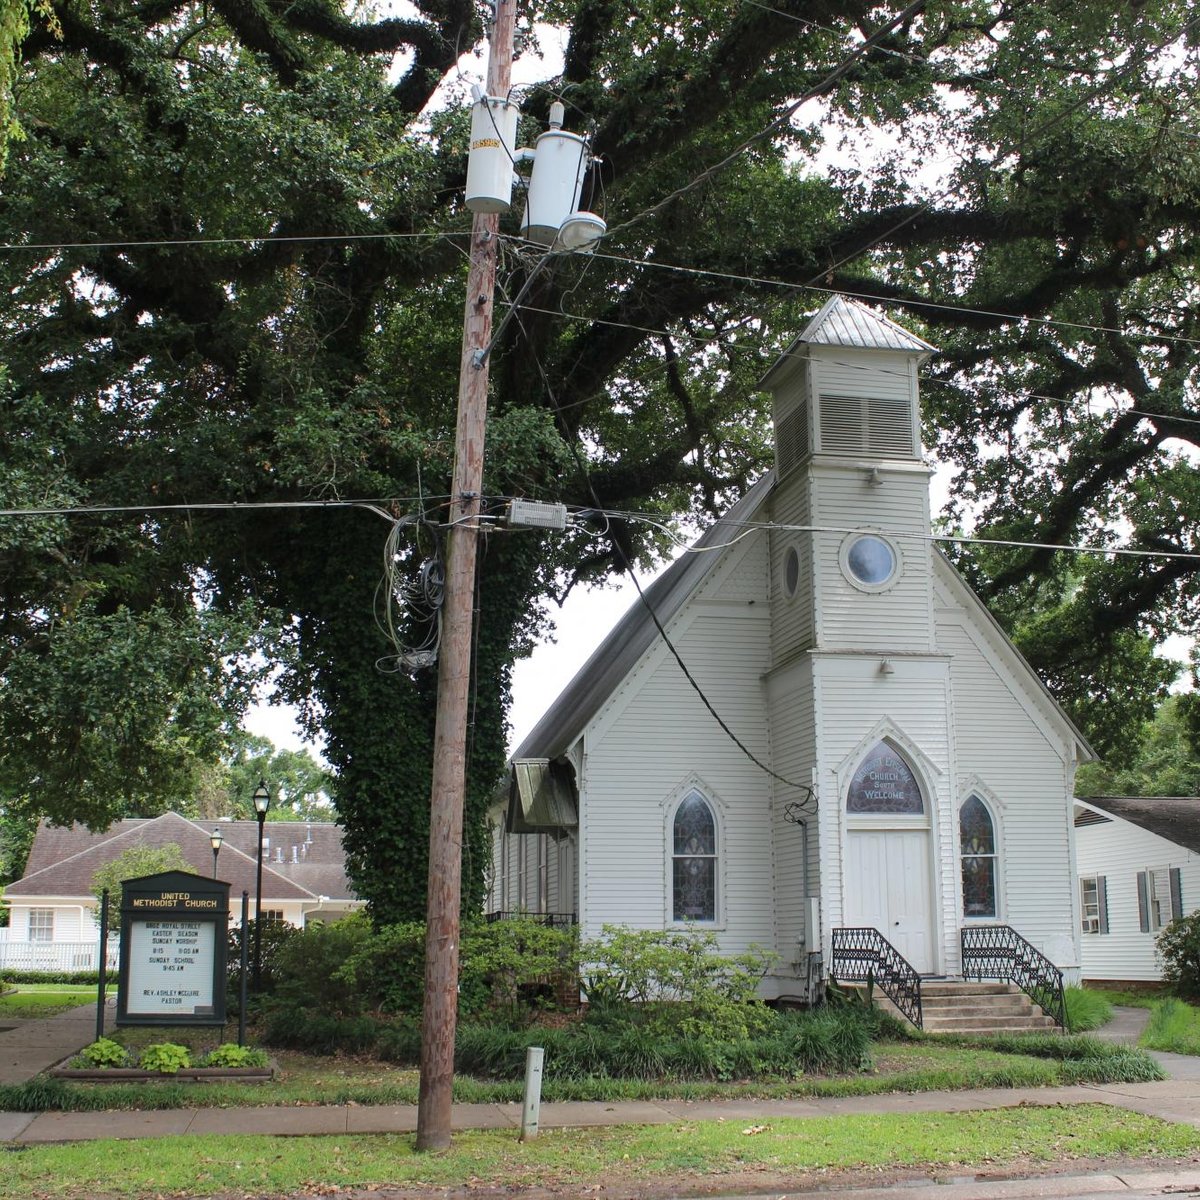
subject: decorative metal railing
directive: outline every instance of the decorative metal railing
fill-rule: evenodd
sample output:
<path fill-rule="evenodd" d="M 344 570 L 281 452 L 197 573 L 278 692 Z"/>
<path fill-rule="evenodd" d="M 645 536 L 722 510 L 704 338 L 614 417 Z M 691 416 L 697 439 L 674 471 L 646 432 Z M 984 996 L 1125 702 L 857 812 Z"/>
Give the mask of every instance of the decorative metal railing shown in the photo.
<path fill-rule="evenodd" d="M 877 929 L 869 927 L 834 928 L 832 932 L 832 955 L 829 974 L 835 982 L 866 982 L 869 988 L 878 986 L 906 1019 L 919 1028 L 923 1024 L 920 975 Z"/>
<path fill-rule="evenodd" d="M 997 979 L 1015 984 L 1065 1031 L 1065 1005 L 1062 972 L 1053 962 L 1008 925 L 967 926 L 961 929 L 962 969 L 964 979 Z"/>
<path fill-rule="evenodd" d="M 577 925 L 577 917 L 575 913 L 537 913 L 522 911 L 494 911 L 487 914 L 485 919 L 487 923 L 513 919 L 521 919 L 533 921 L 550 928 L 569 928 Z"/>

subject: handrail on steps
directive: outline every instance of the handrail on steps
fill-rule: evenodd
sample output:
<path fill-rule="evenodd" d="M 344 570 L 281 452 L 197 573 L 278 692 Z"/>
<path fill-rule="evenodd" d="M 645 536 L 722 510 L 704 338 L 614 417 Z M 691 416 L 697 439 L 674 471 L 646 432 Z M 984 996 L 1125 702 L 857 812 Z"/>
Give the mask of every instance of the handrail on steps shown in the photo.
<path fill-rule="evenodd" d="M 1009 926 L 1005 925 L 965 926 L 960 931 L 963 979 L 996 979 L 1015 984 L 1065 1031 L 1065 1002 L 1062 972 L 1050 959 Z"/>
<path fill-rule="evenodd" d="M 920 1029 L 923 1023 L 920 975 L 877 929 L 870 927 L 843 927 L 832 930 L 832 950 L 830 974 L 834 981 L 866 982 L 870 985 L 878 985 L 905 1018 Z"/>

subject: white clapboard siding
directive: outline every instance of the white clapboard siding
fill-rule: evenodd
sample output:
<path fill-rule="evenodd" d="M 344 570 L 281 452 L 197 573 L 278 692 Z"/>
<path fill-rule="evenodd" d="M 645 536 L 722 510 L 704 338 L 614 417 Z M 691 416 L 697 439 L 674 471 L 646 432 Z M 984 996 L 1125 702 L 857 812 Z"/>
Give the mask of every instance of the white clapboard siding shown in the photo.
<path fill-rule="evenodd" d="M 805 822 L 805 827 L 787 817 L 787 805 L 808 799 L 802 791 L 776 780 L 772 822 L 774 865 L 775 953 L 779 956 L 778 974 L 800 978 L 807 935 L 806 924 L 807 896 L 819 897 L 821 881 L 819 827 L 816 812 L 794 814 Z M 804 655 L 772 673 L 767 682 L 767 705 L 773 767 L 784 780 L 800 785 L 811 785 L 816 759 L 816 729 L 811 657 Z"/>
<path fill-rule="evenodd" d="M 887 649 L 895 651 L 927 652 L 932 649 L 932 598 L 928 543 L 920 538 L 892 537 L 900 559 L 900 577 L 883 592 L 866 591 L 852 584 L 842 566 L 842 550 L 856 535 L 838 532 L 815 535 L 816 592 L 819 597 L 818 644 L 823 648 Z M 879 485 L 870 484 L 868 471 L 820 472 L 815 524 L 836 530 L 876 529 L 886 534 L 925 533 L 928 529 L 928 480 L 924 471 L 881 472 Z"/>
<path fill-rule="evenodd" d="M 1184 916 L 1200 908 L 1200 858 L 1183 847 L 1134 824 L 1115 817 L 1105 824 L 1087 825 L 1075 829 L 1078 876 L 1103 876 L 1105 880 L 1108 933 L 1081 933 L 1082 971 L 1084 980 L 1149 981 L 1161 979 L 1161 966 L 1155 950 L 1156 932 L 1141 932 L 1136 879 L 1140 871 L 1175 867 L 1180 870 L 1180 890 Z"/>
<path fill-rule="evenodd" d="M 1026 671 L 1014 668 L 1015 653 L 1004 649 L 979 615 L 961 607 L 939 612 L 939 645 L 951 655 L 957 757 L 961 766 L 956 803 L 960 804 L 973 792 L 980 795 L 992 812 L 999 844 L 1000 910 L 997 920 L 1009 925 L 1066 971 L 1078 969 L 1077 911 L 1072 866 L 1069 748 L 1062 743 L 1062 717 L 1054 719 L 1048 703 Z"/>
<path fill-rule="evenodd" d="M 814 604 L 812 565 L 812 533 L 786 528 L 772 531 L 769 541 L 771 572 L 772 663 L 779 663 L 814 644 L 813 608 Z M 804 467 L 779 487 L 771 501 L 770 520 L 781 526 L 807 526 L 812 523 L 807 476 L 809 470 Z M 786 589 L 787 559 L 793 549 L 798 556 L 798 580 L 796 590 L 789 596 Z"/>
<path fill-rule="evenodd" d="M 770 780 L 721 730 L 660 640 L 650 648 L 586 731 L 586 798 L 581 810 L 581 837 L 586 849 L 586 879 L 581 882 L 581 920 L 584 936 L 595 936 L 604 922 L 651 929 L 670 925 L 670 817 L 675 803 L 694 785 L 704 792 L 714 807 L 719 822 L 718 933 L 723 950 L 734 953 L 752 943 L 772 944 Z M 735 546 L 667 633 L 717 712 L 756 756 L 765 761 L 769 753 L 766 725 L 762 718 L 762 678 L 770 662 L 766 538 L 756 537 Z"/>

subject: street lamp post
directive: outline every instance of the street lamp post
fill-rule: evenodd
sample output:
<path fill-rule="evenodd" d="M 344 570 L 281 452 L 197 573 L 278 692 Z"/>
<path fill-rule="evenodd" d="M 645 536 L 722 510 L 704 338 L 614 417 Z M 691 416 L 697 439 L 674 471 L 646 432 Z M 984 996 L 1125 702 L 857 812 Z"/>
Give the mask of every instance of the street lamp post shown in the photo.
<path fill-rule="evenodd" d="M 217 878 L 217 870 L 218 856 L 224 839 L 220 829 L 214 829 L 210 837 L 210 843 L 212 851 L 213 867 L 212 872 L 213 878 Z"/>
<path fill-rule="evenodd" d="M 262 908 L 262 879 L 264 823 L 270 804 L 271 796 L 265 780 L 261 780 L 253 794 L 253 802 L 258 823 L 254 948 L 254 984 L 256 995 L 259 991 L 261 982 L 261 930 Z"/>

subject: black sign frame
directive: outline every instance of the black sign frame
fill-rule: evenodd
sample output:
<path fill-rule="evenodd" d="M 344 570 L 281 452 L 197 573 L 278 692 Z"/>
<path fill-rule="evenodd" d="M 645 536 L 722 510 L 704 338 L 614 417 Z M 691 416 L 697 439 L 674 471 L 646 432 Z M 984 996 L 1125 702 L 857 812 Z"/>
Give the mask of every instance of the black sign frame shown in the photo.
<path fill-rule="evenodd" d="M 230 883 L 182 871 L 169 871 L 124 881 L 122 887 L 118 999 L 116 1022 L 118 1026 L 223 1026 L 226 1021 L 226 993 Z M 212 978 L 212 1004 L 177 1013 L 151 1012 L 130 1004 L 130 975 L 133 964 L 131 950 L 134 924 L 150 922 L 207 922 L 213 926 Z"/>

